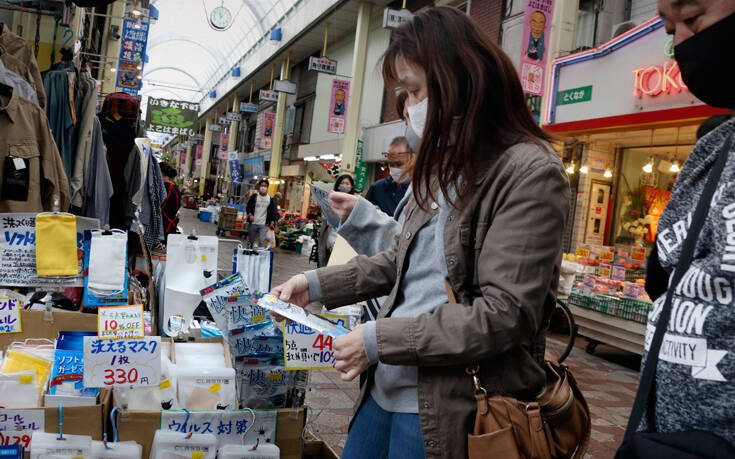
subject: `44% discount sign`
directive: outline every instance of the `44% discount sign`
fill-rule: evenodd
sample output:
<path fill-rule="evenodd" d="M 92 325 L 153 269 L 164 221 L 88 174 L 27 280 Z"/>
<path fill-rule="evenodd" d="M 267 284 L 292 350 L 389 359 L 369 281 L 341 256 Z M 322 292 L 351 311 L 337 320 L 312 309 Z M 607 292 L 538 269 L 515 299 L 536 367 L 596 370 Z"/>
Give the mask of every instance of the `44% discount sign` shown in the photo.
<path fill-rule="evenodd" d="M 161 378 L 161 337 L 144 337 L 142 304 L 130 306 L 104 307 L 98 309 L 98 337 L 90 336 L 84 338 L 84 362 L 83 379 L 85 387 L 142 386 L 159 385 Z"/>

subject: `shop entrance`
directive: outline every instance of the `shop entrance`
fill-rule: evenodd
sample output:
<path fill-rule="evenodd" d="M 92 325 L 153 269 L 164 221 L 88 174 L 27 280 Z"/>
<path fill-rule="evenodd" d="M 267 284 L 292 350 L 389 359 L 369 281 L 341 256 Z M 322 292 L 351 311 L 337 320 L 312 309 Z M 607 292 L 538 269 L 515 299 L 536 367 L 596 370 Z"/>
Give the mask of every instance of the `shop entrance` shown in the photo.
<path fill-rule="evenodd" d="M 592 244 L 602 245 L 604 238 L 608 219 L 609 203 L 611 188 L 611 184 L 599 181 L 593 181 L 591 187 L 589 207 L 585 237 L 585 243 Z"/>

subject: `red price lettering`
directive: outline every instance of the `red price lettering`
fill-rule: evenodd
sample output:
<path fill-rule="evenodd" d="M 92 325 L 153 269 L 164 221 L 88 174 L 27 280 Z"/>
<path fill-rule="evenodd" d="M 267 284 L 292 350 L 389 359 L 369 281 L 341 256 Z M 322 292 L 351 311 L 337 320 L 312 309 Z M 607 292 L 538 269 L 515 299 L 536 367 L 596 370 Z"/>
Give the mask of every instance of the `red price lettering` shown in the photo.
<path fill-rule="evenodd" d="M 30 435 L 4 435 L 0 431 L 0 445 L 2 446 L 17 445 L 21 445 L 25 448 L 29 448 L 31 437 Z"/>
<path fill-rule="evenodd" d="M 316 338 L 313 344 L 313 347 L 320 350 L 324 350 L 326 348 L 332 350 L 333 340 L 332 336 L 325 336 L 320 334 Z"/>
<path fill-rule="evenodd" d="M 115 370 L 111 369 L 105 369 L 105 375 L 104 384 L 109 385 L 118 384 L 116 385 L 132 384 L 137 382 L 139 376 L 138 371 L 135 367 L 126 372 L 125 369 L 119 368 Z"/>
<path fill-rule="evenodd" d="M 117 321 L 113 320 L 105 320 L 105 329 L 108 330 L 115 330 L 118 328 L 118 324 Z"/>

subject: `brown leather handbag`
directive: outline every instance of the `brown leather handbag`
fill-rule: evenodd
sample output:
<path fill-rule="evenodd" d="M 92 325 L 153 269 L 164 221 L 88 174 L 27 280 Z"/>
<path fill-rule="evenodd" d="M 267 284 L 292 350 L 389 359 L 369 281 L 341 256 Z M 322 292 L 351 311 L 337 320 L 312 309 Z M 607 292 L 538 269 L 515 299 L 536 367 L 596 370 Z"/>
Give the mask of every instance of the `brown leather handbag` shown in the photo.
<path fill-rule="evenodd" d="M 488 397 L 486 390 L 481 386 L 478 376 L 479 366 L 467 367 L 467 373 L 473 377 L 476 398 L 478 406 L 473 434 L 468 434 L 468 455 L 470 459 L 493 457 L 508 459 L 533 459 L 582 458 L 587 448 L 591 429 L 590 413 L 587 404 L 572 375 L 565 366 L 552 361 L 545 361 L 547 381 L 545 392 L 534 402 L 525 402 L 509 397 L 497 395 Z"/>

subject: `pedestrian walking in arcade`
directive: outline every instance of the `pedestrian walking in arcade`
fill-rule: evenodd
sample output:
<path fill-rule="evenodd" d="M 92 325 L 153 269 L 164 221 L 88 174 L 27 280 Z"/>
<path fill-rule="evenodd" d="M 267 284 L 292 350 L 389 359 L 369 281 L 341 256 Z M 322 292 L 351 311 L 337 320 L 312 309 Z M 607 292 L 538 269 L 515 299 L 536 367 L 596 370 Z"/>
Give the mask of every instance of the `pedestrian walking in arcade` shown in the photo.
<path fill-rule="evenodd" d="M 344 380 L 351 380 L 367 370 L 368 377 L 357 406 L 343 454 L 343 458 L 498 457 L 531 456 L 550 446 L 512 426 L 482 432 L 488 421 L 484 392 L 498 402 L 524 419 L 526 432 L 532 416 L 518 406 L 532 406 L 553 382 L 544 367 L 545 328 L 554 305 L 561 258 L 561 241 L 569 207 L 570 191 L 564 168 L 548 143 L 549 137 L 534 121 L 525 102 L 518 76 L 509 58 L 469 17 L 453 7 L 427 9 L 396 30 L 383 61 L 384 80 L 391 89 L 399 87 L 408 94 L 406 104 L 413 132 L 421 139 L 412 173 L 412 197 L 405 210 L 406 220 L 391 249 L 371 257 L 360 256 L 345 265 L 325 268 L 295 276 L 272 292 L 282 299 L 302 306 L 319 299 L 331 308 L 389 294 L 376 319 L 335 340 L 336 367 Z M 561 409 L 563 426 L 572 427 L 559 456 L 581 452 L 589 426 L 589 414 L 577 390 Z"/>

